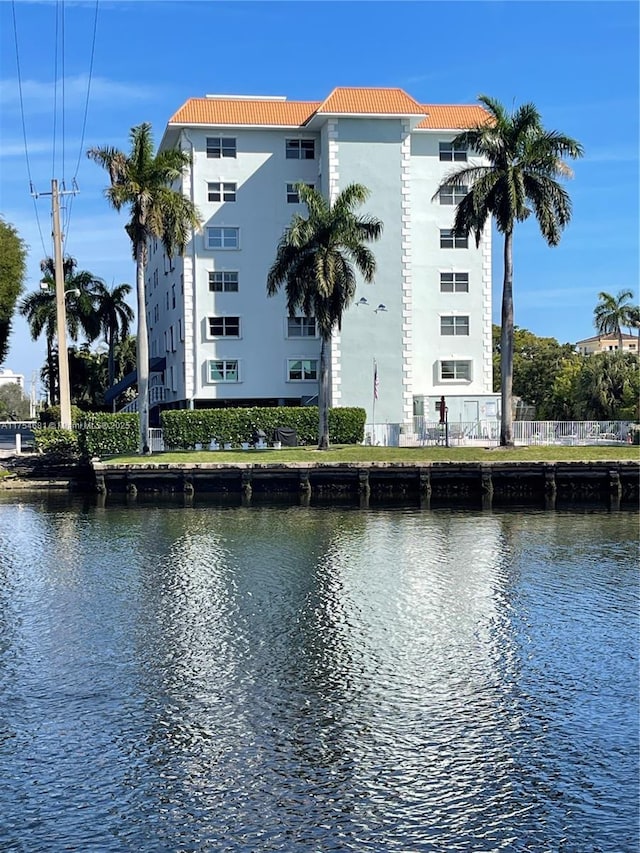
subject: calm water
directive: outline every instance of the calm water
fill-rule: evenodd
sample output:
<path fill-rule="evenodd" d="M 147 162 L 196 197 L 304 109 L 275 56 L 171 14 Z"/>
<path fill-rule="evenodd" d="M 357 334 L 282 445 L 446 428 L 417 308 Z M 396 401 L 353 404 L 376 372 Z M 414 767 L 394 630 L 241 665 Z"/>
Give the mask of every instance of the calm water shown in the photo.
<path fill-rule="evenodd" d="M 638 516 L 626 513 L 488 513 L 402 509 L 370 511 L 300 508 L 98 507 L 16 499 L 0 503 L 0 850 L 5 851 L 312 851 L 616 851 L 638 850 Z"/>

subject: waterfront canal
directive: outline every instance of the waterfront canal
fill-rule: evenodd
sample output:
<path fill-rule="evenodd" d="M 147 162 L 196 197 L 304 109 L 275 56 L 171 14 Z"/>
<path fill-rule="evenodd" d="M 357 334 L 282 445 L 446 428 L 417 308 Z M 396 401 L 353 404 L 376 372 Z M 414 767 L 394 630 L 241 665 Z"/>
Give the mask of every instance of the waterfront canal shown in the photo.
<path fill-rule="evenodd" d="M 489 512 L 450 510 L 323 508 L 153 504 L 113 505 L 23 495 L 0 498 L 0 848 L 4 851 L 142 851 L 150 853 L 201 851 L 541 851 L 630 853 L 638 849 L 638 515 L 628 512 Z"/>

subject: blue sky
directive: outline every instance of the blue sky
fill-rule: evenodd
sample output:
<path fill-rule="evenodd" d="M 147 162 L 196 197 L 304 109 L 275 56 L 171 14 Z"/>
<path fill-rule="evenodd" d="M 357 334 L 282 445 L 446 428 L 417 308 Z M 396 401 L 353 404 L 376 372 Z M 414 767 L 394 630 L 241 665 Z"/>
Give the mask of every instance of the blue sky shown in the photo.
<path fill-rule="evenodd" d="M 87 147 L 106 144 L 128 149 L 128 129 L 143 121 L 151 121 L 158 142 L 171 115 L 187 98 L 208 93 L 284 95 L 291 99 L 322 99 L 336 86 L 398 86 L 423 103 L 474 103 L 479 93 L 490 94 L 510 107 L 534 101 L 546 126 L 577 138 L 587 150 L 568 186 L 573 202 L 573 218 L 558 248 L 548 248 L 532 222 L 518 227 L 515 239 L 515 323 L 536 333 L 572 342 L 593 333 L 593 310 L 599 290 L 614 292 L 629 287 L 638 295 L 639 5 L 634 2 L 443 2 L 342 2 L 338 1 L 181 2 L 99 2 L 92 81 L 82 153 L 80 146 L 91 55 L 95 1 L 0 2 L 0 214 L 17 228 L 30 247 L 27 290 L 38 288 L 40 258 L 51 253 L 50 197 L 36 200 L 42 240 L 29 187 L 23 140 L 14 33 L 14 10 L 31 177 L 36 191 L 50 192 L 52 176 L 70 185 L 75 172 L 80 192 L 63 214 L 68 221 L 66 251 L 107 283 L 135 282 L 124 216 L 109 209 L 102 195 L 107 175 L 83 155 Z M 9 355 L 3 366 L 25 374 L 27 382 L 44 361 L 44 341 L 31 342 L 26 324 L 16 317 Z M 494 322 L 499 320 L 502 271 L 501 241 L 496 239 L 494 255 Z"/>

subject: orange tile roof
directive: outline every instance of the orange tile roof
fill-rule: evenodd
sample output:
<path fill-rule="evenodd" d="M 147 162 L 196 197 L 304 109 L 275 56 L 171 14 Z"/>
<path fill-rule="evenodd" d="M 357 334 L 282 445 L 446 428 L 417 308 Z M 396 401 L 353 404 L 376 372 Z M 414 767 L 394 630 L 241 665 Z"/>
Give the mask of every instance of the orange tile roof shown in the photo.
<path fill-rule="evenodd" d="M 169 125 L 209 125 L 303 126 L 315 115 L 337 114 L 362 115 L 413 115 L 426 117 L 417 125 L 417 129 L 465 129 L 480 123 L 488 118 L 484 109 L 477 105 L 420 105 L 400 88 L 355 88 L 337 87 L 323 102 L 313 101 L 290 101 L 282 99 L 230 97 L 191 98 L 169 119 Z"/>
<path fill-rule="evenodd" d="M 487 112 L 481 107 L 477 105 L 422 105 L 423 112 L 427 114 L 426 118 L 417 125 L 417 129 L 440 129 L 463 130 L 485 122 L 489 119 Z"/>
<path fill-rule="evenodd" d="M 336 87 L 318 109 L 318 113 L 342 114 L 413 115 L 424 115 L 424 108 L 400 88 L 356 88 Z"/>
<path fill-rule="evenodd" d="M 239 98 L 219 98 L 190 98 L 171 118 L 168 124 L 190 125 L 194 124 L 213 125 L 252 125 L 297 126 L 304 124 L 314 113 L 320 104 L 315 101 L 297 101 Z"/>

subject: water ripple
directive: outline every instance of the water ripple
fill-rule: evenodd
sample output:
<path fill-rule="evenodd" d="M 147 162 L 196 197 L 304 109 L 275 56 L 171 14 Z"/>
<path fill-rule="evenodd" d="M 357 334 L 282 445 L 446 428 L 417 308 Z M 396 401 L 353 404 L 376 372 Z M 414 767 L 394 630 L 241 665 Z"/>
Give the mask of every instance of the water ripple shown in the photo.
<path fill-rule="evenodd" d="M 624 514 L 467 513 L 449 512 L 139 507 L 111 508 L 0 502 L 0 848 L 10 851 L 292 851 L 543 851 L 624 853 L 638 849 L 638 619 L 637 518 Z"/>

